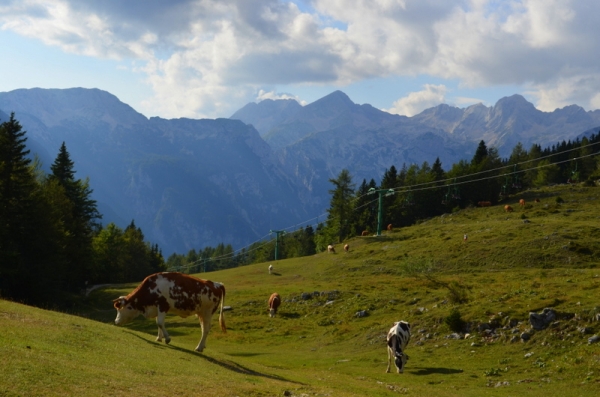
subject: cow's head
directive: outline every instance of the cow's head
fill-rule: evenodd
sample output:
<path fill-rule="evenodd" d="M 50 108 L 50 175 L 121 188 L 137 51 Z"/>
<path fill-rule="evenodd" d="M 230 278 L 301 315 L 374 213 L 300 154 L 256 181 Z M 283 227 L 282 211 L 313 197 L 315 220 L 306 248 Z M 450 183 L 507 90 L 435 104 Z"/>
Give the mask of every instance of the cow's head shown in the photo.
<path fill-rule="evenodd" d="M 125 296 L 121 296 L 113 301 L 113 305 L 117 311 L 117 316 L 115 320 L 115 325 L 121 325 L 126 324 L 133 320 L 136 317 L 142 313 L 138 310 L 133 308 L 131 304 Z"/>
<path fill-rule="evenodd" d="M 395 351 L 395 364 L 398 373 L 403 373 L 404 366 L 405 366 L 409 358 L 408 355 L 401 351 L 397 351 L 396 353 Z"/>

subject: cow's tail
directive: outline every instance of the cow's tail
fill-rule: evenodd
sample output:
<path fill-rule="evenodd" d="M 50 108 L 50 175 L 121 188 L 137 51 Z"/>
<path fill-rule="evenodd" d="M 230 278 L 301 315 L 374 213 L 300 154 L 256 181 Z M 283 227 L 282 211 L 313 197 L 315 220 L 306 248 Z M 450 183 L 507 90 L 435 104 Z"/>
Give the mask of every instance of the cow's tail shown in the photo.
<path fill-rule="evenodd" d="M 224 304 L 226 292 L 225 291 L 225 286 L 221 284 L 222 294 L 221 303 L 220 307 L 219 324 L 223 332 L 226 333 L 226 326 L 224 318 Z"/>

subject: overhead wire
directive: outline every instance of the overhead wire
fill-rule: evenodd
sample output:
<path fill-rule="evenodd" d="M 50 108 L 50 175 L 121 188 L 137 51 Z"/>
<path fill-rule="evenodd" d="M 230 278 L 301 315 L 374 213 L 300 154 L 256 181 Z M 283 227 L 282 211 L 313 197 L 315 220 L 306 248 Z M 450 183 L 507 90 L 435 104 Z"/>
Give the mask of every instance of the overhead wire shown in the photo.
<path fill-rule="evenodd" d="M 487 173 L 496 172 L 509 168 L 533 162 L 538 162 L 555 156 L 590 147 L 600 144 L 600 141 L 588 145 L 570 149 L 544 156 L 494 168 L 460 176 L 406 186 L 400 186 L 389 189 L 396 193 L 397 189 L 401 193 L 410 191 L 410 193 L 443 188 L 448 186 L 447 182 L 453 181 L 451 185 L 463 185 L 465 184 L 500 178 L 505 176 L 523 173 L 534 170 L 598 155 L 600 152 L 596 152 L 561 161 L 541 165 L 537 164 L 533 167 L 506 173 L 499 175 L 498 174 L 487 177 L 456 182 L 457 179 L 463 179 Z M 244 250 L 262 241 L 273 233 L 269 233 L 249 244 L 241 248 L 220 256 L 207 258 L 200 258 L 193 262 L 177 267 L 190 269 L 195 266 L 198 262 L 223 260 L 232 258 L 241 253 L 247 254 L 255 251 L 265 246 L 273 243 L 273 239 L 247 251 Z M 327 211 L 325 213 L 287 227 L 281 230 L 285 231 L 296 228 L 299 225 L 305 224 L 309 226 L 312 220 L 317 219 L 317 228 L 319 218 L 327 215 Z M 379 199 L 374 199 L 363 204 L 352 210 L 356 211 L 364 207 L 377 201 Z M 359 200 L 369 194 L 369 192 L 358 197 L 353 197 L 352 202 Z M 172 267 L 167 270 L 176 270 Z M 300 230 L 301 229 L 297 229 L 293 232 Z"/>

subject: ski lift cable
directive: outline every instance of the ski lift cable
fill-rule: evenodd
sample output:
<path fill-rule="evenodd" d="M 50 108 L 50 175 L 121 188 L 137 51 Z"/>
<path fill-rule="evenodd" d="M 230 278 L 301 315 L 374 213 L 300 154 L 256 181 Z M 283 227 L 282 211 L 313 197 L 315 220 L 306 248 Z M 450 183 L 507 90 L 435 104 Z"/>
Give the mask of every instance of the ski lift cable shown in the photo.
<path fill-rule="evenodd" d="M 500 175 L 495 175 L 472 180 L 460 181 L 455 180 L 462 179 L 501 170 L 507 168 L 542 160 L 555 156 L 581 149 L 580 147 L 561 152 L 504 166 L 495 168 L 457 177 L 411 185 L 394 188 L 391 189 L 402 193 L 410 191 L 411 193 L 442 188 L 449 185 L 439 185 L 442 183 L 454 180 L 453 185 L 461 185 L 493 179 L 504 176 L 527 172 L 533 170 L 551 166 L 598 155 L 600 152 L 596 152 L 569 159 L 543 165 L 538 164 L 533 167 Z M 214 260 L 231 258 L 238 253 L 269 236 L 269 233 L 261 238 L 233 252 L 209 259 Z M 249 253 L 261 248 L 273 241 L 269 241 L 246 252 Z M 372 200 L 354 209 L 355 211 L 367 205 L 371 204 L 378 200 Z M 188 268 L 207 258 L 203 258 L 189 264 L 184 265 Z M 308 222 L 328 214 L 324 213 L 301 223 Z M 367 194 L 355 198 L 351 201 L 356 201 L 366 196 Z M 585 145 L 585 148 L 599 144 L 600 142 Z M 294 225 L 283 229 L 284 230 L 294 228 Z M 428 186 L 428 185 L 437 184 L 434 186 Z"/>

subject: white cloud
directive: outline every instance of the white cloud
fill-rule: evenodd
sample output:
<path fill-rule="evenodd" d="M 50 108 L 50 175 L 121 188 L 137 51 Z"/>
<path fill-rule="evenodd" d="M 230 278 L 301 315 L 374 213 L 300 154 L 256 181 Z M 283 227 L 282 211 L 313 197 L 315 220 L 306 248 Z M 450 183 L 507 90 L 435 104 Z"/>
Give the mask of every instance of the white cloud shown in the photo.
<path fill-rule="evenodd" d="M 401 98 L 394 103 L 392 108 L 385 110 L 390 113 L 409 116 L 413 116 L 428 108 L 433 107 L 445 102 L 445 96 L 447 92 L 447 88 L 443 85 L 432 85 L 428 84 L 424 86 L 424 90 L 416 92 L 411 92 L 408 96 Z"/>
<path fill-rule="evenodd" d="M 554 80 L 532 86 L 528 94 L 537 99 L 537 108 L 543 111 L 550 111 L 570 105 L 577 104 L 588 110 L 596 109 L 600 108 L 599 104 L 600 94 L 600 75 L 593 73 L 577 72 L 565 71 L 564 76 Z"/>
<path fill-rule="evenodd" d="M 431 0 L 358 0 L 349 8 L 347 0 L 312 0 L 310 8 L 301 9 L 292 2 L 279 0 L 181 0 L 165 2 L 122 1 L 104 2 L 83 2 L 79 0 L 28 0 L 3 2 L 0 6 L 0 29 L 8 29 L 72 53 L 93 57 L 129 60 L 146 66 L 136 69 L 144 73 L 155 94 L 144 103 L 146 113 L 172 117 L 215 117 L 230 113 L 254 98 L 261 88 L 295 84 L 312 85 L 334 84 L 340 88 L 367 78 L 384 78 L 390 76 L 431 76 L 437 79 L 452 79 L 467 87 L 486 87 L 506 85 L 526 85 L 541 109 L 577 102 L 597 107 L 597 82 L 600 77 L 600 66 L 595 55 L 600 51 L 600 35 L 596 35 L 600 3 L 595 0 L 516 0 L 509 2 L 490 0 L 461 0 L 450 2 Z M 395 103 L 393 108 L 406 113 L 416 112 L 420 105 L 446 94 L 429 86 L 423 92 L 413 93 Z"/>
<path fill-rule="evenodd" d="M 275 91 L 265 91 L 261 89 L 258 93 L 256 100 L 260 102 L 261 101 L 266 99 L 277 100 L 281 100 L 292 99 L 296 101 L 303 106 L 307 104 L 307 102 L 302 100 L 298 97 L 292 94 L 282 93 L 278 93 Z"/>

